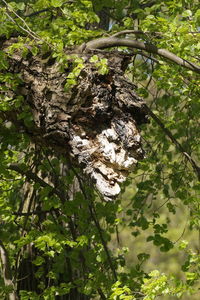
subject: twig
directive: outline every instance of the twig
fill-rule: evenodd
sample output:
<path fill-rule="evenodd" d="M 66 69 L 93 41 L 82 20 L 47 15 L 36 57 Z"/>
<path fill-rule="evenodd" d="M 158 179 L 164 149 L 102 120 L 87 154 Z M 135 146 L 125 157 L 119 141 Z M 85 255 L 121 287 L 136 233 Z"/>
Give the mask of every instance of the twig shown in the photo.
<path fill-rule="evenodd" d="M 172 243 L 175 244 L 184 236 L 184 235 L 186 231 L 187 223 L 188 223 L 189 215 L 188 215 L 186 220 L 185 225 L 181 234 L 175 242 Z"/>
<path fill-rule="evenodd" d="M 33 39 L 37 39 L 40 40 L 37 38 L 33 35 L 32 34 L 32 33 L 27 30 L 16 22 L 6 11 L 5 13 L 9 19 L 21 29 L 25 32 L 29 34 L 29 35 L 33 37 Z"/>
<path fill-rule="evenodd" d="M 23 170 L 20 165 L 16 164 L 10 164 L 8 167 L 8 169 L 15 171 L 20 174 L 25 176 L 30 180 L 34 180 L 32 181 L 37 182 L 43 187 L 50 187 L 52 190 L 54 187 L 47 183 L 34 173 L 29 170 Z"/>
<path fill-rule="evenodd" d="M 43 180 L 37 175 L 29 170 L 24 170 L 19 166 L 21 165 L 15 164 L 10 164 L 8 167 L 8 169 L 15 171 L 20 174 L 27 177 L 27 179 L 32 180 L 35 182 L 38 182 L 42 187 L 46 187 L 50 188 L 50 192 L 53 193 L 55 193 L 59 198 L 64 200 L 65 202 L 65 199 L 63 199 L 64 195 L 62 191 L 59 190 L 53 186 L 49 184 Z"/>
<path fill-rule="evenodd" d="M 135 54 L 143 56 L 154 62 L 159 64 L 160 63 L 159 60 L 158 60 L 153 57 L 146 54 L 141 51 L 142 52 L 137 51 L 139 52 L 133 53 Z"/>
<path fill-rule="evenodd" d="M 22 18 L 11 8 L 10 7 L 8 3 L 4 0 L 1 1 L 6 5 L 6 9 L 11 12 L 19 19 L 20 19 L 26 28 L 25 28 L 17 23 L 7 12 L 6 14 L 10 20 L 14 23 L 21 29 L 33 37 L 34 39 L 39 40 L 41 39 L 30 29 L 30 28 L 23 18 Z"/>

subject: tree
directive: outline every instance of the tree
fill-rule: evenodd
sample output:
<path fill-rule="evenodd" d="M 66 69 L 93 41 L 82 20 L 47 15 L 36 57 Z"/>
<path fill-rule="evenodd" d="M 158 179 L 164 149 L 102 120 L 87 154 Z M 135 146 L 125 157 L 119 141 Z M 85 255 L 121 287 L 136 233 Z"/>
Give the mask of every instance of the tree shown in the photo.
<path fill-rule="evenodd" d="M 62 0 L 10 1 L 1 0 L 0 31 L 0 73 L 1 187 L 1 226 L 0 253 L 1 261 L 0 294 L 3 299 L 155 299 L 161 295 L 177 297 L 198 291 L 200 256 L 183 241 L 179 245 L 179 250 L 185 250 L 185 260 L 180 278 L 154 270 L 148 274 L 142 266 L 150 257 L 150 253 L 144 252 L 138 253 L 137 259 L 131 267 L 126 263 L 126 250 L 120 245 L 112 247 L 113 239 L 118 239 L 120 228 L 128 228 L 134 238 L 148 231 L 146 242 L 151 242 L 167 255 L 177 245 L 168 237 L 171 215 L 175 214 L 179 203 L 183 203 L 190 212 L 190 228 L 199 232 L 199 190 L 200 168 L 198 164 L 199 146 L 199 50 L 200 46 L 198 26 L 200 18 L 200 9 L 198 1 L 113 1 Z M 167 220 L 161 221 L 159 209 L 164 207 Z M 127 200 L 124 195 L 127 186 L 131 191 Z"/>

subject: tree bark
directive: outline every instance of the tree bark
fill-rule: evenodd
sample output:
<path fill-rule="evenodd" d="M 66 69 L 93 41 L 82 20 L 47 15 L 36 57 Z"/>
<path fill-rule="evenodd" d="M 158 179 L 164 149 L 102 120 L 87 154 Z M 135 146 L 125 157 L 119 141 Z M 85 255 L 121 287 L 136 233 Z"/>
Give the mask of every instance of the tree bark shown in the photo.
<path fill-rule="evenodd" d="M 20 73 L 23 81 L 15 91 L 7 90 L 9 97 L 23 96 L 26 103 L 30 105 L 34 121 L 34 127 L 25 129 L 31 135 L 33 140 L 45 144 L 70 157 L 74 164 L 80 166 L 91 181 L 95 184 L 97 189 L 106 201 L 116 197 L 120 192 L 120 185 L 126 178 L 128 174 L 144 156 L 138 126 L 147 121 L 147 115 L 143 107 L 144 101 L 136 93 L 136 86 L 124 77 L 124 71 L 131 57 L 115 52 L 98 54 L 100 64 L 103 58 L 107 58 L 108 70 L 107 74 L 100 74 L 98 68 L 90 59 L 96 53 L 79 54 L 83 60 L 84 66 L 77 78 L 77 83 L 69 90 L 65 92 L 66 79 L 72 68 L 61 72 L 57 63 L 50 55 L 45 60 L 40 54 L 34 57 L 29 54 L 26 59 L 21 59 L 21 54 L 18 50 L 9 60 L 9 72 Z M 6 50 L 6 42 L 2 47 Z"/>

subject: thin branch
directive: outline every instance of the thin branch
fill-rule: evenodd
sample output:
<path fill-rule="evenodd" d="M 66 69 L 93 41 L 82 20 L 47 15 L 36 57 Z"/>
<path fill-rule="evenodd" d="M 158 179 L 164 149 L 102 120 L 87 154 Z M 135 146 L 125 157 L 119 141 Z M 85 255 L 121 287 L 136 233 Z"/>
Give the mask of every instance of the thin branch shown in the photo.
<path fill-rule="evenodd" d="M 25 176 L 30 180 L 34 180 L 32 181 L 37 182 L 43 187 L 50 187 L 52 190 L 54 187 L 47 183 L 39 177 L 34 173 L 29 170 L 23 170 L 20 165 L 16 164 L 10 164 L 8 167 L 8 169 L 15 171 L 18 173 L 19 173 L 24 176 Z"/>
<path fill-rule="evenodd" d="M 158 60 L 153 57 L 146 54 L 141 51 L 137 51 L 139 52 L 135 52 L 134 54 L 140 55 L 145 57 L 154 62 L 159 64 L 160 63 L 159 60 Z"/>
<path fill-rule="evenodd" d="M 47 187 L 51 189 L 51 193 L 55 193 L 58 197 L 64 201 L 65 201 L 64 195 L 62 191 L 59 190 L 53 186 L 49 184 L 42 179 L 37 175 L 29 170 L 23 170 L 20 165 L 16 164 L 10 164 L 8 167 L 8 169 L 15 171 L 20 174 L 27 177 L 28 180 L 33 180 L 33 181 L 38 183 L 43 187 Z"/>
<path fill-rule="evenodd" d="M 81 192 L 82 192 L 84 197 L 87 202 L 88 200 L 88 206 L 90 213 L 91 216 L 99 233 L 100 238 L 105 252 L 107 256 L 108 261 L 115 280 L 117 281 L 117 274 L 114 267 L 111 256 L 110 255 L 106 242 L 104 239 L 101 226 L 100 226 L 98 218 L 96 214 L 95 208 L 92 201 L 91 200 L 88 196 L 83 186 L 81 177 L 79 175 L 73 167 L 72 168 L 72 169 L 78 180 L 80 187 Z"/>
<path fill-rule="evenodd" d="M 189 219 L 189 214 L 186 219 L 185 225 L 181 234 L 176 241 L 173 242 L 173 244 L 176 244 L 181 238 L 182 240 L 182 236 L 183 237 L 185 233 L 187 228 L 187 224 Z"/>
<path fill-rule="evenodd" d="M 35 182 L 39 183 L 42 187 L 46 187 L 50 188 L 50 192 L 55 194 L 58 196 L 62 203 L 63 204 L 66 202 L 67 198 L 65 191 L 63 191 L 59 186 L 59 189 L 47 183 L 34 173 L 29 170 L 24 170 L 17 164 L 10 164 L 8 167 L 8 169 L 15 171 L 20 174 L 27 177 L 28 180 L 32 180 Z M 75 230 L 72 219 L 71 217 L 68 217 L 69 225 L 72 235 L 75 241 Z"/>
<path fill-rule="evenodd" d="M 23 18 L 20 17 L 9 5 L 5 0 L 2 0 L 2 1 L 5 5 L 7 10 L 12 13 L 20 20 L 21 20 L 25 27 L 22 26 L 17 23 L 9 14 L 5 12 L 5 13 L 11 21 L 15 24 L 21 29 L 33 37 L 34 39 L 39 40 L 41 39 L 30 29 L 30 28 Z"/>
<path fill-rule="evenodd" d="M 160 127 L 163 131 L 170 139 L 179 151 L 184 155 L 187 160 L 191 165 L 196 174 L 199 181 L 200 181 L 200 168 L 197 164 L 192 158 L 185 150 L 182 146 L 173 135 L 169 129 L 165 127 L 161 120 L 158 118 L 146 104 L 143 104 L 143 106 L 145 110 L 154 120 Z"/>
<path fill-rule="evenodd" d="M 15 291 L 13 282 L 12 277 L 10 265 L 8 254 L 6 249 L 2 241 L 0 239 L 0 257 L 2 272 L 2 276 L 4 280 L 5 286 L 11 286 L 13 289 L 13 291 L 9 293 L 8 298 L 10 300 L 17 300 L 18 298 Z"/>
<path fill-rule="evenodd" d="M 28 216 L 37 215 L 41 215 L 43 214 L 52 212 L 52 209 L 48 211 L 38 210 L 27 212 L 13 212 L 13 215 L 20 216 Z"/>
<path fill-rule="evenodd" d="M 160 49 L 155 46 L 155 45 L 136 40 L 133 40 L 125 38 L 107 37 L 103 37 L 105 38 L 101 38 L 89 41 L 90 42 L 86 43 L 85 52 L 87 51 L 99 49 L 104 49 L 114 47 L 118 47 L 122 46 L 132 48 L 143 50 L 144 50 L 150 53 L 156 54 L 173 62 L 188 69 L 200 74 L 200 66 L 197 65 L 187 60 L 183 59 L 179 57 L 173 53 L 165 49 Z M 81 47 L 82 45 L 81 44 L 80 49 L 82 49 Z"/>
<path fill-rule="evenodd" d="M 32 33 L 20 25 L 6 12 L 5 11 L 6 16 L 15 24 L 21 29 L 25 32 L 29 34 L 27 35 L 30 35 L 33 39 L 37 39 L 40 40 L 37 38 L 33 35 L 32 34 Z"/>
<path fill-rule="evenodd" d="M 47 8 L 37 11 L 34 12 L 27 15 L 24 15 L 25 18 L 30 17 L 32 17 L 40 14 L 44 12 L 50 11 L 54 8 Z"/>
<path fill-rule="evenodd" d="M 101 288 L 98 288 L 97 290 L 102 300 L 106 300 L 107 299 L 104 294 Z"/>

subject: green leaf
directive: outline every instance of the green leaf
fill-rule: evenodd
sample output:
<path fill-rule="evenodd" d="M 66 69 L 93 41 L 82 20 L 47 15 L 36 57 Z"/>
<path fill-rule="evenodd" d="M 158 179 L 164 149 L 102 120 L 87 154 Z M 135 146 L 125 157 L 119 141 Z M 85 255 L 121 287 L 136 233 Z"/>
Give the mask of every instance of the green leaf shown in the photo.
<path fill-rule="evenodd" d="M 61 0 L 51 0 L 51 5 L 54 7 L 61 7 L 63 5 L 63 1 Z"/>
<path fill-rule="evenodd" d="M 90 59 L 91 64 L 92 63 L 95 63 L 99 61 L 99 59 L 97 55 L 93 55 Z"/>

